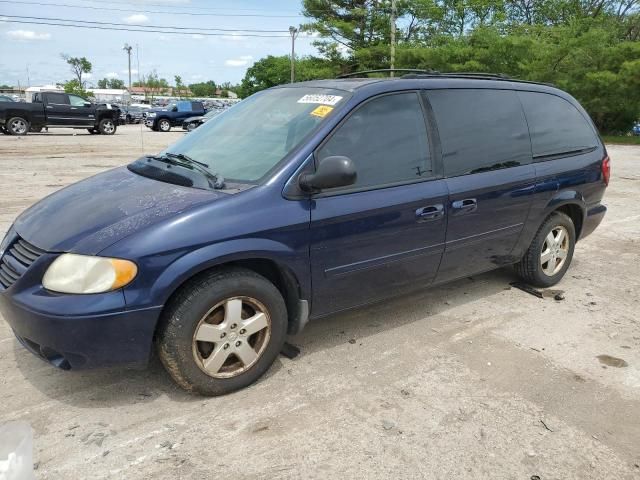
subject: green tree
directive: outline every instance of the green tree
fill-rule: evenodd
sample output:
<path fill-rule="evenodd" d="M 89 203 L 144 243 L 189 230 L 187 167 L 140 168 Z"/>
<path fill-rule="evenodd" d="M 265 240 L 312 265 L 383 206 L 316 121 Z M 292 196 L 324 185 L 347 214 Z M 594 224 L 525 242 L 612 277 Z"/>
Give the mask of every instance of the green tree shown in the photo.
<path fill-rule="evenodd" d="M 85 82 L 83 82 L 83 75 L 85 75 L 92 72 L 92 63 L 85 57 L 70 57 L 69 55 L 62 53 L 61 57 L 69 66 L 71 71 L 75 76 L 77 80 L 78 85 L 83 89 L 85 88 Z"/>
<path fill-rule="evenodd" d="M 195 83 L 188 85 L 189 89 L 195 97 L 212 97 L 215 95 L 217 86 L 213 80 L 210 80 L 206 82 Z"/>
<path fill-rule="evenodd" d="M 103 89 L 124 89 L 125 85 L 124 81 L 119 79 L 112 79 L 104 78 L 97 81 L 97 87 Z"/>
<path fill-rule="evenodd" d="M 247 71 L 236 93 L 243 98 L 266 88 L 290 82 L 290 56 L 268 56 L 254 63 Z M 339 72 L 340 66 L 335 64 L 329 60 L 315 57 L 302 57 L 296 59 L 296 80 L 301 81 L 324 78 L 332 78 Z"/>
<path fill-rule="evenodd" d="M 86 98 L 90 96 L 90 95 L 85 89 L 78 81 L 77 79 L 73 79 L 65 82 L 61 85 L 64 89 L 65 93 L 75 94 Z"/>

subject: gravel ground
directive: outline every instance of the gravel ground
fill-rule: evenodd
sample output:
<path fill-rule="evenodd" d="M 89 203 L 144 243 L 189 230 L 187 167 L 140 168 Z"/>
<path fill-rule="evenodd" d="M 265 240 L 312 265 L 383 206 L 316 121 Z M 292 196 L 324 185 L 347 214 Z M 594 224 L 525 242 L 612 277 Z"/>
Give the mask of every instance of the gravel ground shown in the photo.
<path fill-rule="evenodd" d="M 146 371 L 122 370 L 66 372 L 56 370 L 22 349 L 5 322 L 0 322 L 0 423 L 22 419 L 33 425 L 38 479 L 124 478 L 133 479 L 220 478 L 412 478 L 571 479 L 640 479 L 640 215 L 634 204 L 640 195 L 640 147 L 611 146 L 612 180 L 604 200 L 610 209 L 601 227 L 577 247 L 572 267 L 557 289 L 564 289 L 566 300 L 540 299 L 508 286 L 515 276 L 503 269 L 310 324 L 304 333 L 290 340 L 303 351 L 295 360 L 280 358 L 266 376 L 254 386 L 229 396 L 209 399 L 187 395 L 173 385 L 156 359 Z M 182 132 L 158 133 L 136 126 L 126 126 L 113 137 L 92 136 L 83 131 L 59 130 L 20 138 L 0 136 L 0 235 L 24 208 L 61 187 L 114 166 L 125 164 L 142 152 L 155 153 L 181 136 Z M 615 367 L 603 354 L 626 361 L 625 367 Z"/>

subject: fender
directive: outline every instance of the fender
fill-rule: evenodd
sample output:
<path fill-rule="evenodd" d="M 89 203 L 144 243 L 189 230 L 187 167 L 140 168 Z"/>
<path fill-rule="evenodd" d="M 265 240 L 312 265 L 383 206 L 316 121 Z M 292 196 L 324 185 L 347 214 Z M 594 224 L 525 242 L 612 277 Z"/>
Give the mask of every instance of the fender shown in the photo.
<path fill-rule="evenodd" d="M 135 282 L 124 290 L 127 305 L 136 308 L 158 306 L 164 305 L 173 293 L 186 281 L 199 273 L 216 266 L 235 261 L 259 259 L 272 261 L 280 267 L 284 267 L 295 277 L 300 287 L 300 294 L 303 299 L 310 299 L 310 265 L 307 251 L 294 251 L 287 245 L 268 239 L 244 238 L 209 245 L 177 257 L 160 272 L 153 272 L 154 267 L 150 264 L 147 278 L 155 278 L 154 283 Z M 142 265 L 141 270 L 145 271 L 147 266 Z"/>
<path fill-rule="evenodd" d="M 519 258 L 522 256 L 532 242 L 533 238 L 544 221 L 552 212 L 566 205 L 579 206 L 582 217 L 580 222 L 584 222 L 586 214 L 587 206 L 582 194 L 575 190 L 563 190 L 556 191 L 546 203 L 538 206 L 533 205 L 519 239 L 512 252 L 513 256 Z"/>

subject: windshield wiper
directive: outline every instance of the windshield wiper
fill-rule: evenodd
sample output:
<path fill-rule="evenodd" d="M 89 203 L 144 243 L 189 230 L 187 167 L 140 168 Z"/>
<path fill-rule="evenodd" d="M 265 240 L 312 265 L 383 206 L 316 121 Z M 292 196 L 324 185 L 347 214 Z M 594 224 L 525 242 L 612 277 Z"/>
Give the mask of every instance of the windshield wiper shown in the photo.
<path fill-rule="evenodd" d="M 164 154 L 157 156 L 149 156 L 149 158 L 182 167 L 198 171 L 204 175 L 208 182 L 210 187 L 214 189 L 222 189 L 225 185 L 224 178 L 216 174 L 212 173 L 207 169 L 208 165 L 193 159 L 187 155 L 165 152 Z"/>
<path fill-rule="evenodd" d="M 202 162 L 196 160 L 182 153 L 179 153 L 165 152 L 165 155 L 185 161 L 202 166 L 208 169 L 209 165 Z"/>

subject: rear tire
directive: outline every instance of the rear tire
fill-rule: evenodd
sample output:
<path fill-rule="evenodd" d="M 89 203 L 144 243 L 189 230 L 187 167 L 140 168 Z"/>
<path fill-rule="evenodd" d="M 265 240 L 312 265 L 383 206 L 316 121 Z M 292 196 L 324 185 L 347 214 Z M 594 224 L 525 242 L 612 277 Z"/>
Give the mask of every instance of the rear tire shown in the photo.
<path fill-rule="evenodd" d="M 5 127 L 10 135 L 23 136 L 27 134 L 30 128 L 30 123 L 25 119 L 21 117 L 13 117 L 9 119 L 5 125 Z"/>
<path fill-rule="evenodd" d="M 276 359 L 284 344 L 287 328 L 287 312 L 284 300 L 277 288 L 265 278 L 252 271 L 238 268 L 231 268 L 204 274 L 189 282 L 171 300 L 163 313 L 156 337 L 156 344 L 160 358 L 167 371 L 177 384 L 188 391 L 210 396 L 223 395 L 245 387 L 255 382 L 265 373 Z"/>
<path fill-rule="evenodd" d="M 560 212 L 553 212 L 543 223 L 536 234 L 531 244 L 520 262 L 514 265 L 517 274 L 526 282 L 537 287 L 549 287 L 555 285 L 562 279 L 570 265 L 574 253 L 576 237 L 574 225 L 570 217 Z"/>
<path fill-rule="evenodd" d="M 116 134 L 117 127 L 115 123 L 111 118 L 105 118 L 99 121 L 98 128 L 99 134 L 110 135 Z"/>

